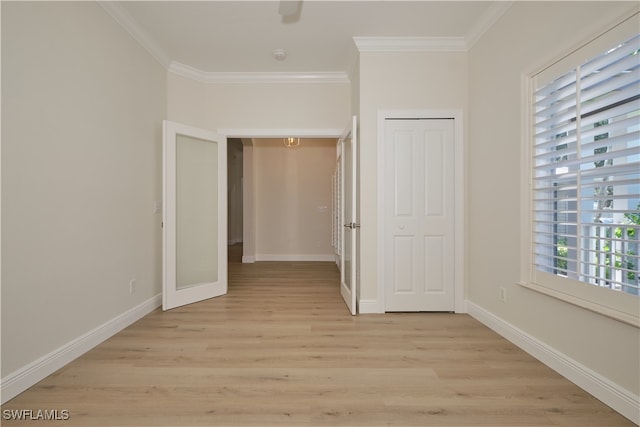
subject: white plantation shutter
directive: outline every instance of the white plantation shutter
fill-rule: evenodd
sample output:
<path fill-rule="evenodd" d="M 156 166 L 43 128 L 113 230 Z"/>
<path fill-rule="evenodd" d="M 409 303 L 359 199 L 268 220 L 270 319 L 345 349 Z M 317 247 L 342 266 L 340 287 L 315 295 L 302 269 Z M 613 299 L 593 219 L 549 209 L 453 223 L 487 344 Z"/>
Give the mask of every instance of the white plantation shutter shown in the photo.
<path fill-rule="evenodd" d="M 640 227 L 637 223 L 640 218 L 640 92 L 640 37 L 636 36 L 597 56 L 535 89 L 534 98 L 534 144 L 532 152 L 533 178 L 533 234 L 534 270 L 639 295 Z"/>

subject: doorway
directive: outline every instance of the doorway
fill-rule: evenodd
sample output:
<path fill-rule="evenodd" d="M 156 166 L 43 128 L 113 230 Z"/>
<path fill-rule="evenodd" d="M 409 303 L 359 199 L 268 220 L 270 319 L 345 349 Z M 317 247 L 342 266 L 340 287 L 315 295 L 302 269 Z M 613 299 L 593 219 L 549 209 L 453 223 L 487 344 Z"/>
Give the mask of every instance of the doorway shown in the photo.
<path fill-rule="evenodd" d="M 243 164 L 243 141 L 239 138 L 228 138 L 227 143 L 227 207 L 228 211 L 227 236 L 229 247 L 243 243 Z"/>
<path fill-rule="evenodd" d="M 341 138 L 329 137 L 304 137 L 292 148 L 286 147 L 285 138 L 242 138 L 243 146 L 243 235 L 242 262 L 271 261 L 323 262 L 332 264 L 346 259 L 348 268 L 339 263 L 340 271 L 353 270 L 353 278 L 350 273 L 340 284 L 341 292 L 352 314 L 356 312 L 357 262 L 356 256 L 336 258 L 338 252 L 336 234 L 336 229 L 343 230 L 343 217 L 336 218 L 336 187 L 335 182 L 336 162 L 346 143 L 350 148 L 355 142 L 355 116 L 348 129 L 341 132 Z M 236 254 L 235 248 L 230 248 L 229 255 Z M 355 227 L 356 221 L 355 216 L 349 222 Z"/>
<path fill-rule="evenodd" d="M 332 176 L 335 167 L 337 131 L 306 135 L 302 132 L 283 133 L 283 137 L 260 134 L 252 137 L 251 131 L 246 131 L 249 136 L 228 135 L 228 141 L 237 140 L 242 143 L 242 242 L 243 246 L 242 263 L 252 263 L 258 261 L 336 261 L 332 243 Z M 300 145 L 295 148 L 286 148 L 283 142 L 285 135 L 300 135 Z M 229 187 L 230 205 L 233 190 Z M 236 242 L 230 238 L 229 243 Z"/>
<path fill-rule="evenodd" d="M 332 244 L 332 176 L 334 172 L 337 137 L 330 135 L 319 138 L 306 137 L 302 146 L 297 150 L 287 148 L 282 144 L 283 138 L 252 138 L 249 151 L 237 136 L 226 133 L 214 133 L 182 125 L 167 122 L 177 130 L 170 132 L 165 131 L 165 147 L 171 147 L 170 142 L 176 140 L 175 134 L 193 134 L 197 141 L 216 147 L 216 156 L 208 156 L 218 159 L 217 182 L 221 188 L 206 193 L 217 195 L 219 220 L 213 221 L 221 228 L 217 233 L 217 253 L 229 261 L 227 254 L 229 245 L 241 244 L 245 252 L 248 245 L 254 247 L 253 261 L 324 261 L 335 268 L 335 255 Z M 170 207 L 163 212 L 177 212 L 175 201 L 170 203 L 168 195 L 177 192 L 165 185 L 165 202 Z M 163 240 L 175 234 L 176 227 L 174 221 L 165 221 Z M 319 186 L 308 179 L 317 176 L 317 169 L 322 168 L 325 164 L 326 173 Z M 167 154 L 164 161 L 165 172 L 172 169 L 166 167 L 175 163 L 172 156 Z M 217 276 L 227 289 L 227 268 Z M 165 261 L 175 261 L 175 253 L 165 251 Z M 198 290 L 208 283 L 198 283 L 189 286 L 189 290 Z M 178 199 L 183 200 L 183 192 L 193 193 L 191 187 L 185 187 Z M 163 295 L 176 286 L 164 285 Z M 318 227 L 320 217 L 324 218 L 325 228 Z M 307 245 L 305 250 L 295 245 L 296 241 Z M 191 163 L 201 163 L 200 158 L 196 155 Z M 247 226 L 253 227 L 252 234 L 246 233 Z M 246 168 L 248 159 L 252 161 L 251 167 Z M 211 197 L 195 198 L 208 201 Z M 227 151 L 227 141 L 231 141 L 231 146 Z M 247 183 L 247 175 L 251 175 L 251 181 Z M 253 240 L 247 245 L 247 237 Z M 206 240 L 210 233 L 201 238 Z M 180 170 L 191 171 L 185 167 Z M 170 278 L 176 276 L 164 274 Z"/>

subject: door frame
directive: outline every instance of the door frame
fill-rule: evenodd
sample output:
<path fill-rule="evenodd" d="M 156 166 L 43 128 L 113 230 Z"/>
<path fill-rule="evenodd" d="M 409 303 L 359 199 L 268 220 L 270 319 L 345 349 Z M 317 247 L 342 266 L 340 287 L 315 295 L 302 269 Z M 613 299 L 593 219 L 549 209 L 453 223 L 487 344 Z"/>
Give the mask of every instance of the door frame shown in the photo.
<path fill-rule="evenodd" d="M 377 231 L 378 238 L 377 253 L 377 279 L 378 312 L 385 312 L 386 306 L 386 261 L 389 250 L 386 246 L 385 233 L 385 226 L 387 219 L 385 214 L 386 198 L 385 186 L 386 182 L 385 160 L 383 154 L 386 146 L 385 133 L 387 119 L 454 119 L 454 240 L 454 257 L 455 261 L 454 272 L 454 312 L 459 313 L 466 313 L 464 285 L 464 271 L 465 266 L 464 251 L 465 232 L 464 225 L 464 207 L 465 193 L 463 111 L 459 109 L 403 109 L 401 110 L 378 110 L 377 121 L 377 203 L 378 218 Z"/>
<path fill-rule="evenodd" d="M 216 132 L 228 138 L 237 138 L 246 139 L 298 137 L 303 138 L 329 138 L 340 139 L 344 132 L 344 128 L 276 128 L 272 129 L 264 128 L 218 128 Z M 253 252 L 245 251 L 242 258 L 242 263 L 252 263 L 256 261 L 255 244 L 255 225 L 256 215 L 254 207 L 255 205 L 254 183 L 243 180 L 243 201 L 249 200 L 252 203 L 243 203 L 243 244 L 244 248 L 253 248 Z M 251 155 L 245 158 L 244 168 L 253 171 L 253 151 Z M 253 180 L 253 172 L 251 176 Z"/>

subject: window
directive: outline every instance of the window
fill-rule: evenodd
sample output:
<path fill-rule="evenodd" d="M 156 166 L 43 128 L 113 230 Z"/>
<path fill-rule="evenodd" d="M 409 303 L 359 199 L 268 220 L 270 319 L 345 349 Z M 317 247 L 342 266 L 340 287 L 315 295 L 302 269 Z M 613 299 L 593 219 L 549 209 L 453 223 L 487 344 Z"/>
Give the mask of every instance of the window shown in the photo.
<path fill-rule="evenodd" d="M 640 36 L 636 35 L 560 75 L 553 76 L 534 88 L 533 106 L 534 142 L 532 151 L 533 189 L 532 214 L 533 225 L 533 273 L 551 275 L 634 295 L 640 295 Z"/>

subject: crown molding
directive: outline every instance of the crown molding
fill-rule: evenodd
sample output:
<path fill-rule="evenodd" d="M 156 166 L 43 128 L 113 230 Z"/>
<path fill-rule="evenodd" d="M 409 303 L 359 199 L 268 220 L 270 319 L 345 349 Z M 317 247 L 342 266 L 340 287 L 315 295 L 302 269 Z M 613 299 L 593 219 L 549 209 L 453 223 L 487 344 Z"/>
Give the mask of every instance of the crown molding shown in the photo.
<path fill-rule="evenodd" d="M 499 1 L 493 3 L 478 19 L 469 31 L 465 37 L 467 50 L 471 49 L 477 41 L 479 41 L 483 34 L 491 28 L 513 4 L 513 1 Z"/>
<path fill-rule="evenodd" d="M 483 34 L 493 26 L 512 5 L 514 1 L 499 1 L 493 3 L 479 18 L 469 31 L 465 37 L 352 37 L 359 52 L 377 52 L 381 53 L 402 52 L 463 52 L 467 51 L 481 38 Z"/>
<path fill-rule="evenodd" d="M 97 0 L 98 4 L 169 72 L 204 83 L 344 83 L 349 83 L 351 74 L 357 59 L 351 62 L 348 72 L 318 72 L 296 73 L 268 72 L 206 72 L 187 65 L 172 61 L 169 56 L 146 32 L 121 5 L 113 1 Z M 357 52 L 460 52 L 468 51 L 497 20 L 509 9 L 514 1 L 500 1 L 492 4 L 471 29 L 465 37 L 353 37 Z M 352 57 L 357 58 L 357 53 Z"/>
<path fill-rule="evenodd" d="M 97 3 L 122 27 L 144 48 L 165 68 L 169 67 L 171 61 L 167 53 L 156 44 L 153 40 L 139 25 L 124 8 L 114 1 L 106 1 L 98 0 Z"/>
<path fill-rule="evenodd" d="M 352 37 L 359 52 L 376 52 L 380 53 L 403 52 L 457 52 L 466 51 L 466 43 L 465 38 L 461 37 Z"/>
<path fill-rule="evenodd" d="M 238 83 L 242 84 L 253 83 L 349 83 L 349 78 L 346 72 L 311 72 L 307 73 L 261 72 L 206 72 L 190 66 L 172 60 L 167 70 L 174 74 L 194 80 L 202 83 L 211 84 L 220 83 L 218 84 Z"/>

